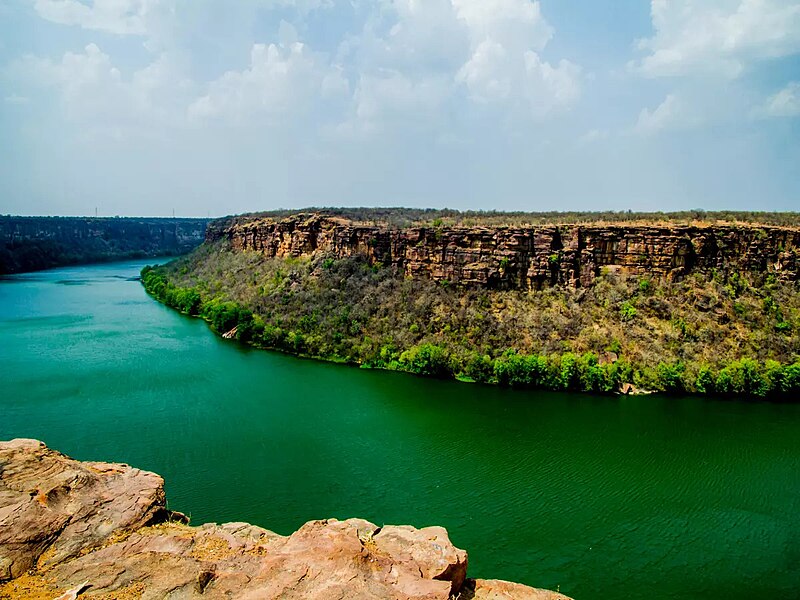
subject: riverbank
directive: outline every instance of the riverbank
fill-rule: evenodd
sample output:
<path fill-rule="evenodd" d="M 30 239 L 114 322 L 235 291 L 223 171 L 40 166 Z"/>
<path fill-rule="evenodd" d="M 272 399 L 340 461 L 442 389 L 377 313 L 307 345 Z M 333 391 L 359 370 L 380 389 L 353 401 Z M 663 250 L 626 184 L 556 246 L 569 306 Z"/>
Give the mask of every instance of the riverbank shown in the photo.
<path fill-rule="evenodd" d="M 75 461 L 34 440 L 16 439 L 0 445 L 0 599 L 17 600 L 96 598 L 256 598 L 263 600 L 282 598 L 324 599 L 338 597 L 365 600 L 447 600 L 451 598 L 482 600 L 570 600 L 563 595 L 508 582 L 467 579 L 468 553 L 455 547 L 442 527 L 377 526 L 362 519 L 310 521 L 289 537 L 244 523 L 212 524 L 189 528 L 186 516 L 167 509 L 162 477 L 124 464 Z"/>
<path fill-rule="evenodd" d="M 215 332 L 254 346 L 307 357 L 428 376 L 522 388 L 607 394 L 653 392 L 792 400 L 800 390 L 800 294 L 797 282 L 733 272 L 696 273 L 677 281 L 609 272 L 598 275 L 589 287 L 555 286 L 532 291 L 475 289 L 441 284 L 424 277 L 405 277 L 382 264 L 372 264 L 361 254 L 342 259 L 329 256 L 269 257 L 253 250 L 237 250 L 225 241 L 214 240 L 176 262 L 141 273 L 148 294 L 183 313 L 204 318 Z"/>

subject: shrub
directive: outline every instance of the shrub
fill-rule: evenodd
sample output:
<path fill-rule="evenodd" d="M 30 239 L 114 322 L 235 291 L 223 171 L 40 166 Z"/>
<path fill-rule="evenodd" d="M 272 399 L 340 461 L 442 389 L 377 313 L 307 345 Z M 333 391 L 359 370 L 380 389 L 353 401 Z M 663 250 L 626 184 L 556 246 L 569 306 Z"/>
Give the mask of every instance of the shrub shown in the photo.
<path fill-rule="evenodd" d="M 580 390 L 588 392 L 600 392 L 605 391 L 606 387 L 605 380 L 605 370 L 599 365 L 597 356 L 592 353 L 586 353 L 579 358 L 578 363 L 578 369 L 580 385 Z"/>
<path fill-rule="evenodd" d="M 626 301 L 621 305 L 620 309 L 620 313 L 621 319 L 625 322 L 631 321 L 635 318 L 637 314 L 637 310 L 630 302 Z"/>
<path fill-rule="evenodd" d="M 494 362 L 494 373 L 498 384 L 521 388 L 533 388 L 538 387 L 549 388 L 553 387 L 549 374 L 548 361 L 544 356 L 519 354 L 512 350 L 505 353 Z"/>
<path fill-rule="evenodd" d="M 490 356 L 473 353 L 467 360 L 464 372 L 465 375 L 477 382 L 486 383 L 490 382 L 493 378 L 495 365 Z"/>
<path fill-rule="evenodd" d="M 578 365 L 578 356 L 573 353 L 567 353 L 561 356 L 560 363 L 559 379 L 558 383 L 560 388 L 566 390 L 576 390 L 580 389 L 580 381 Z"/>
<path fill-rule="evenodd" d="M 715 378 L 713 373 L 708 365 L 702 365 L 698 372 L 695 381 L 695 390 L 700 393 L 707 394 L 713 394 L 715 391 Z"/>
<path fill-rule="evenodd" d="M 672 364 L 658 363 L 656 372 L 659 389 L 666 392 L 675 393 L 679 393 L 685 391 L 686 387 L 684 381 L 684 377 L 685 367 L 683 363 L 680 362 Z"/>
<path fill-rule="evenodd" d="M 741 359 L 726 366 L 719 372 L 715 386 L 716 392 L 725 395 L 734 395 L 764 397 L 769 391 L 769 385 L 757 362 L 751 359 Z"/>
<path fill-rule="evenodd" d="M 423 344 L 419 346 L 415 346 L 400 355 L 400 361 L 401 367 L 405 370 L 414 374 L 444 378 L 452 375 L 449 363 L 449 355 L 445 349 L 437 345 L 431 344 Z"/>

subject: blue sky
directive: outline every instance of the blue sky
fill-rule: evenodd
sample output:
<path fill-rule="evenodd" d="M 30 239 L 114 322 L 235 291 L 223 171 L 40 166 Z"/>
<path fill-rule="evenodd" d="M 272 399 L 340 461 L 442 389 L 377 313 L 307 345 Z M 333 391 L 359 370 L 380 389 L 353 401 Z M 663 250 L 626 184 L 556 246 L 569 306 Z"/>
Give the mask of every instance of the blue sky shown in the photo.
<path fill-rule="evenodd" d="M 308 205 L 411 206 L 524 210 L 678 210 L 685 209 L 800 210 L 800 0 L 293 0 L 3 0 L 0 11 L 0 213 L 138 215 L 213 215 Z"/>

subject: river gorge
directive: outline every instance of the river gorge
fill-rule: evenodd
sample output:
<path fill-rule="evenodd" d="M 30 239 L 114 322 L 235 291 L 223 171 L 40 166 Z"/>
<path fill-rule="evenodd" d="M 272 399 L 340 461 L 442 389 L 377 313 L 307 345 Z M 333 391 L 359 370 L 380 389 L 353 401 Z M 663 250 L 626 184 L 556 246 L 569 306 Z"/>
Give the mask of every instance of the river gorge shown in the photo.
<path fill-rule="evenodd" d="M 455 545 L 469 550 L 471 576 L 500 578 L 560 591 L 579 600 L 618 598 L 675 600 L 691 597 L 709 599 L 794 598 L 800 586 L 800 472 L 800 404 L 658 396 L 608 397 L 503 389 L 323 363 L 255 350 L 215 336 L 203 321 L 184 316 L 148 298 L 137 278 L 144 260 L 43 271 L 0 279 L 0 439 L 35 438 L 77 459 L 125 462 L 163 475 L 170 508 L 188 514 L 194 523 L 246 521 L 286 535 L 310 519 L 362 517 L 378 524 L 444 525 Z"/>

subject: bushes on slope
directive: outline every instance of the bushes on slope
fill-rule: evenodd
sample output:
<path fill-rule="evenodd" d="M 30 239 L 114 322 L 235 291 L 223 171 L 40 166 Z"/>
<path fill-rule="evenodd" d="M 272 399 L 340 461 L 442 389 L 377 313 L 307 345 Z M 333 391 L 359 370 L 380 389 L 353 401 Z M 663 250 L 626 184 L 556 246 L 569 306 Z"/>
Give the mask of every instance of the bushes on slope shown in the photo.
<path fill-rule="evenodd" d="M 152 296 L 186 314 L 201 316 L 220 334 L 237 328 L 237 338 L 257 346 L 317 357 L 409 372 L 424 376 L 463 379 L 517 388 L 612 393 L 631 383 L 642 389 L 675 394 L 696 393 L 726 397 L 767 397 L 790 398 L 800 392 L 800 361 L 780 362 L 767 356 L 762 360 L 746 358 L 701 362 L 688 351 L 693 344 L 713 346 L 715 338 L 704 339 L 710 331 L 696 319 L 706 313 L 689 313 L 685 318 L 671 315 L 669 291 L 650 281 L 632 286 L 633 299 L 624 300 L 626 291 L 611 281 L 602 282 L 588 293 L 602 298 L 610 316 L 615 312 L 628 329 L 640 326 L 627 321 L 618 306 L 639 306 L 632 320 L 661 318 L 666 325 L 660 354 L 640 338 L 585 338 L 605 352 L 572 351 L 591 330 L 585 328 L 569 333 L 573 324 L 557 314 L 578 310 L 569 305 L 570 292 L 544 291 L 539 299 L 559 308 L 542 321 L 541 339 L 571 334 L 561 346 L 550 344 L 546 351 L 527 352 L 519 347 L 505 350 L 516 317 L 497 320 L 491 313 L 493 299 L 483 292 L 460 297 L 458 304 L 447 305 L 458 296 L 450 291 L 418 281 L 415 286 L 356 260 L 322 260 L 319 265 L 285 261 L 273 268 L 254 256 L 237 256 L 251 275 L 246 280 L 236 274 L 235 289 L 224 282 L 232 273 L 199 255 L 199 278 L 188 265 L 143 269 L 142 283 Z M 702 311 L 714 310 L 726 320 L 737 312 L 723 313 L 725 298 L 713 296 L 717 291 L 712 281 L 705 286 L 689 287 L 691 301 Z M 750 303 L 742 319 L 761 319 L 754 308 L 758 290 L 743 282 L 727 280 L 724 293 Z M 764 328 L 760 346 L 779 339 L 774 329 Z M 588 296 L 580 310 L 600 311 L 598 299 Z M 685 356 L 689 358 L 648 361 L 654 354 Z M 768 317 L 776 313 L 775 304 L 766 302 Z M 784 311 L 796 320 L 796 307 Z M 591 318 L 603 319 L 600 312 Z"/>

